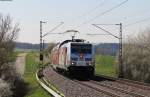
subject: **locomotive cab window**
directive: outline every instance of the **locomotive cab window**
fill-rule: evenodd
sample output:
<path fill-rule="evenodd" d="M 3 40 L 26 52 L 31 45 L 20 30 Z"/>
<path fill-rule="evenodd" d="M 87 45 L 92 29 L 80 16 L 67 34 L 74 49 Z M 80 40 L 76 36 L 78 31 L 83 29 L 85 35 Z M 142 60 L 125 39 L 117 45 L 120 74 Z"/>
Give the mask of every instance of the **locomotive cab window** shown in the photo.
<path fill-rule="evenodd" d="M 92 45 L 90 44 L 71 44 L 71 53 L 77 53 L 90 54 L 92 53 Z"/>

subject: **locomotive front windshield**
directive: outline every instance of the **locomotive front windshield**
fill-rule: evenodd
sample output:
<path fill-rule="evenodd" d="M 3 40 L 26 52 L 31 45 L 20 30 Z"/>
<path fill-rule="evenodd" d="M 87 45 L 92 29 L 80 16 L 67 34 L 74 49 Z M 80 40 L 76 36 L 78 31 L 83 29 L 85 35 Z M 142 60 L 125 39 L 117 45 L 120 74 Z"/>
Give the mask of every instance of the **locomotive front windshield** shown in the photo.
<path fill-rule="evenodd" d="M 92 52 L 92 45 L 90 44 L 71 44 L 71 53 L 78 53 L 87 54 L 91 54 Z"/>

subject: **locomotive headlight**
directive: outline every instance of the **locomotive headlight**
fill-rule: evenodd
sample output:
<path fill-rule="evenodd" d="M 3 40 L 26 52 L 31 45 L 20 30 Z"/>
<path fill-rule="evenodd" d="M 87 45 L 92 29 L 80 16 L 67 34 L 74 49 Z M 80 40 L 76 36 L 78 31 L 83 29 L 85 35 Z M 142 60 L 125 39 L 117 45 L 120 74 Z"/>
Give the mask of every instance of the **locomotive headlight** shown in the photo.
<path fill-rule="evenodd" d="M 92 66 L 91 62 L 90 64 L 89 62 L 89 66 Z"/>
<path fill-rule="evenodd" d="M 76 62 L 71 62 L 71 65 L 76 65 Z"/>
<path fill-rule="evenodd" d="M 90 66 L 92 66 L 92 62 L 87 62 L 86 64 Z"/>

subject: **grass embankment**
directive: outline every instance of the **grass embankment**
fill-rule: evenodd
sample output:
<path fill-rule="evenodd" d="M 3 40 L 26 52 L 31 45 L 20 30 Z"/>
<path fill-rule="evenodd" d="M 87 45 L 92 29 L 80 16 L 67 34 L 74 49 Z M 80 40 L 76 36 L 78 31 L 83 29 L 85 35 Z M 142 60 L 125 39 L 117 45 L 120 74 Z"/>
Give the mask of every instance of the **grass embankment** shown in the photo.
<path fill-rule="evenodd" d="M 30 88 L 29 93 L 24 97 L 50 97 L 50 96 L 38 83 L 36 79 L 35 74 L 38 68 L 38 62 L 36 60 L 36 53 L 35 53 L 31 52 L 33 53 L 28 53 L 26 57 L 26 68 L 24 76 L 25 81 L 28 83 L 29 83 L 29 90 Z"/>
<path fill-rule="evenodd" d="M 117 72 L 116 74 L 117 70 L 116 61 L 114 60 L 116 60 L 114 56 L 112 56 L 104 55 L 106 56 L 102 55 L 98 55 L 100 56 L 96 56 L 96 74 L 107 75 L 105 76 L 110 76 L 114 77 L 117 76 Z"/>

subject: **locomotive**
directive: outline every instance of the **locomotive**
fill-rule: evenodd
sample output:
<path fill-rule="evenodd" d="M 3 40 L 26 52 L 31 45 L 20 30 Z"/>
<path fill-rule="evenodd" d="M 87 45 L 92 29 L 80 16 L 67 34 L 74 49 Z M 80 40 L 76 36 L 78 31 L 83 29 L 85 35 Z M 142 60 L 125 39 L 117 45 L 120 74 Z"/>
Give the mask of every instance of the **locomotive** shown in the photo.
<path fill-rule="evenodd" d="M 94 48 L 92 44 L 82 39 L 73 39 L 71 40 L 66 40 L 58 44 L 52 49 L 51 54 L 51 62 L 55 68 L 60 69 L 66 71 L 70 74 L 72 75 L 75 74 L 80 76 L 81 73 L 84 74 L 91 76 L 93 76 L 94 75 L 95 67 L 94 53 L 94 49 L 92 48 Z"/>

